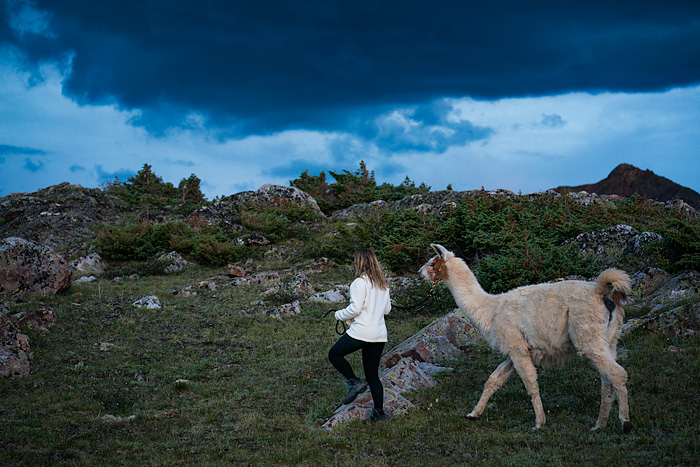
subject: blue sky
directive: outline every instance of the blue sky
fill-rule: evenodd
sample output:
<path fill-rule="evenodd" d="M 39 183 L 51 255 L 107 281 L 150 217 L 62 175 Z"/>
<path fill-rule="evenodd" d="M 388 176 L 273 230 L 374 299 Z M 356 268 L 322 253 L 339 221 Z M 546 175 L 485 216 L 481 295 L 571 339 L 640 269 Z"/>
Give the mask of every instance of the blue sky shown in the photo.
<path fill-rule="evenodd" d="M 417 1 L 183 1 L 0 0 L 0 197 L 16 191 L 30 191 L 66 181 L 94 188 L 117 177 L 124 180 L 149 162 L 155 172 L 174 184 L 195 173 L 208 199 L 258 187 L 265 183 L 287 184 L 303 172 L 355 170 L 363 159 L 381 182 L 400 183 L 406 176 L 437 189 L 503 188 L 528 194 L 562 185 L 593 183 L 605 178 L 619 163 L 633 164 L 700 192 L 700 3 L 696 1 L 639 1 L 632 10 L 627 2 Z"/>

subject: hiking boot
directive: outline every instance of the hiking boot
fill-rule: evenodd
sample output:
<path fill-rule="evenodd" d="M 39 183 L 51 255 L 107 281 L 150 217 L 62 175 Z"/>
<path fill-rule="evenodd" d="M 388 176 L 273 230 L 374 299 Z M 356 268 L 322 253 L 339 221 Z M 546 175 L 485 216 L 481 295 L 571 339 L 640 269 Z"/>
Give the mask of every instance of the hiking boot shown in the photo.
<path fill-rule="evenodd" d="M 343 400 L 343 404 L 349 404 L 355 400 L 355 398 L 367 388 L 367 385 L 362 381 L 358 379 L 351 379 L 346 381 L 348 388 L 348 392 Z"/>
<path fill-rule="evenodd" d="M 370 415 L 365 421 L 367 423 L 384 422 L 388 420 L 388 415 L 384 410 L 380 410 L 373 408 Z"/>

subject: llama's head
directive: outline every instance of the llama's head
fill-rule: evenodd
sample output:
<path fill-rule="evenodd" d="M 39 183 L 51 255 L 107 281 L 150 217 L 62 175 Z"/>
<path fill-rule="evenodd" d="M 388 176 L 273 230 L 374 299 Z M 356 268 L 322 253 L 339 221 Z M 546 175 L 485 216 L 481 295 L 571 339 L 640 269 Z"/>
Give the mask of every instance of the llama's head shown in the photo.
<path fill-rule="evenodd" d="M 435 281 L 440 280 L 446 280 L 448 276 L 447 272 L 447 268 L 444 267 L 448 261 L 455 257 L 455 255 L 439 244 L 431 244 L 430 246 L 436 251 L 437 255 L 432 258 L 419 270 L 419 274 L 423 279 Z"/>

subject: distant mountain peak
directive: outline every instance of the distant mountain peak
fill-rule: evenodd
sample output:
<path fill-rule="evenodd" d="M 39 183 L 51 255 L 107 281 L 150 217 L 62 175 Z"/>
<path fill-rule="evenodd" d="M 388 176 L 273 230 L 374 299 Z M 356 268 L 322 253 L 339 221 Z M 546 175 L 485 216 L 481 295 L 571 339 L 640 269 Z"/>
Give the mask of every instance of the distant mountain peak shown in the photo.
<path fill-rule="evenodd" d="M 628 197 L 637 194 L 641 196 L 663 202 L 677 199 L 681 199 L 695 208 L 700 208 L 700 194 L 689 188 L 680 185 L 664 177 L 657 175 L 650 170 L 643 170 L 629 164 L 624 163 L 619 165 L 603 180 L 597 183 L 577 186 L 561 186 L 553 190 L 561 193 L 585 191 L 602 195 L 618 195 Z"/>

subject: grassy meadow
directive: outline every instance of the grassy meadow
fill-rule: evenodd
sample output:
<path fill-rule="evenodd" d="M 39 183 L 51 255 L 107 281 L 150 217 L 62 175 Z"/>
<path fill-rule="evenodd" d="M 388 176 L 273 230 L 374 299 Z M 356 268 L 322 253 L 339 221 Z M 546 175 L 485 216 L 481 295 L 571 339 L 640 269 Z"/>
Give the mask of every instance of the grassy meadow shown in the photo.
<path fill-rule="evenodd" d="M 532 405 L 519 378 L 513 378 L 493 396 L 482 418 L 474 422 L 464 418 L 479 398 L 484 382 L 503 357 L 481 343 L 466 347 L 463 359 L 447 363 L 455 370 L 438 376 L 438 386 L 405 395 L 416 405 L 408 414 L 374 426 L 352 422 L 327 432 L 318 428 L 332 414 L 345 392 L 344 382 L 327 361 L 326 354 L 336 338 L 332 318 L 320 318 L 330 306 L 303 302 L 301 315 L 279 319 L 265 316 L 265 306 L 252 305 L 266 286 L 218 286 L 216 291 L 198 290 L 197 296 L 177 297 L 172 292 L 208 279 L 221 283 L 224 269 L 192 267 L 177 275 L 75 285 L 63 296 L 8 301 L 13 312 L 34 310 L 43 304 L 52 304 L 59 320 L 49 333 L 29 332 L 34 356 L 31 376 L 0 379 L 0 465 L 545 465 L 698 465 L 700 458 L 700 380 L 698 376 L 700 338 L 667 339 L 640 328 L 619 342 L 626 350 L 620 361 L 629 373 L 629 389 L 633 432 L 624 436 L 614 414 L 606 429 L 592 433 L 599 405 L 599 381 L 593 368 L 577 357 L 564 368 L 540 371 L 540 387 L 547 418 L 545 428 L 535 432 Z M 445 311 L 411 313 L 397 310 L 388 317 L 389 348 L 405 340 Z M 352 270 L 346 265 L 325 272 L 308 274 L 317 291 L 352 281 Z M 131 303 L 146 295 L 158 295 L 162 310 L 135 309 Z M 361 370 L 358 355 L 350 359 Z"/>

